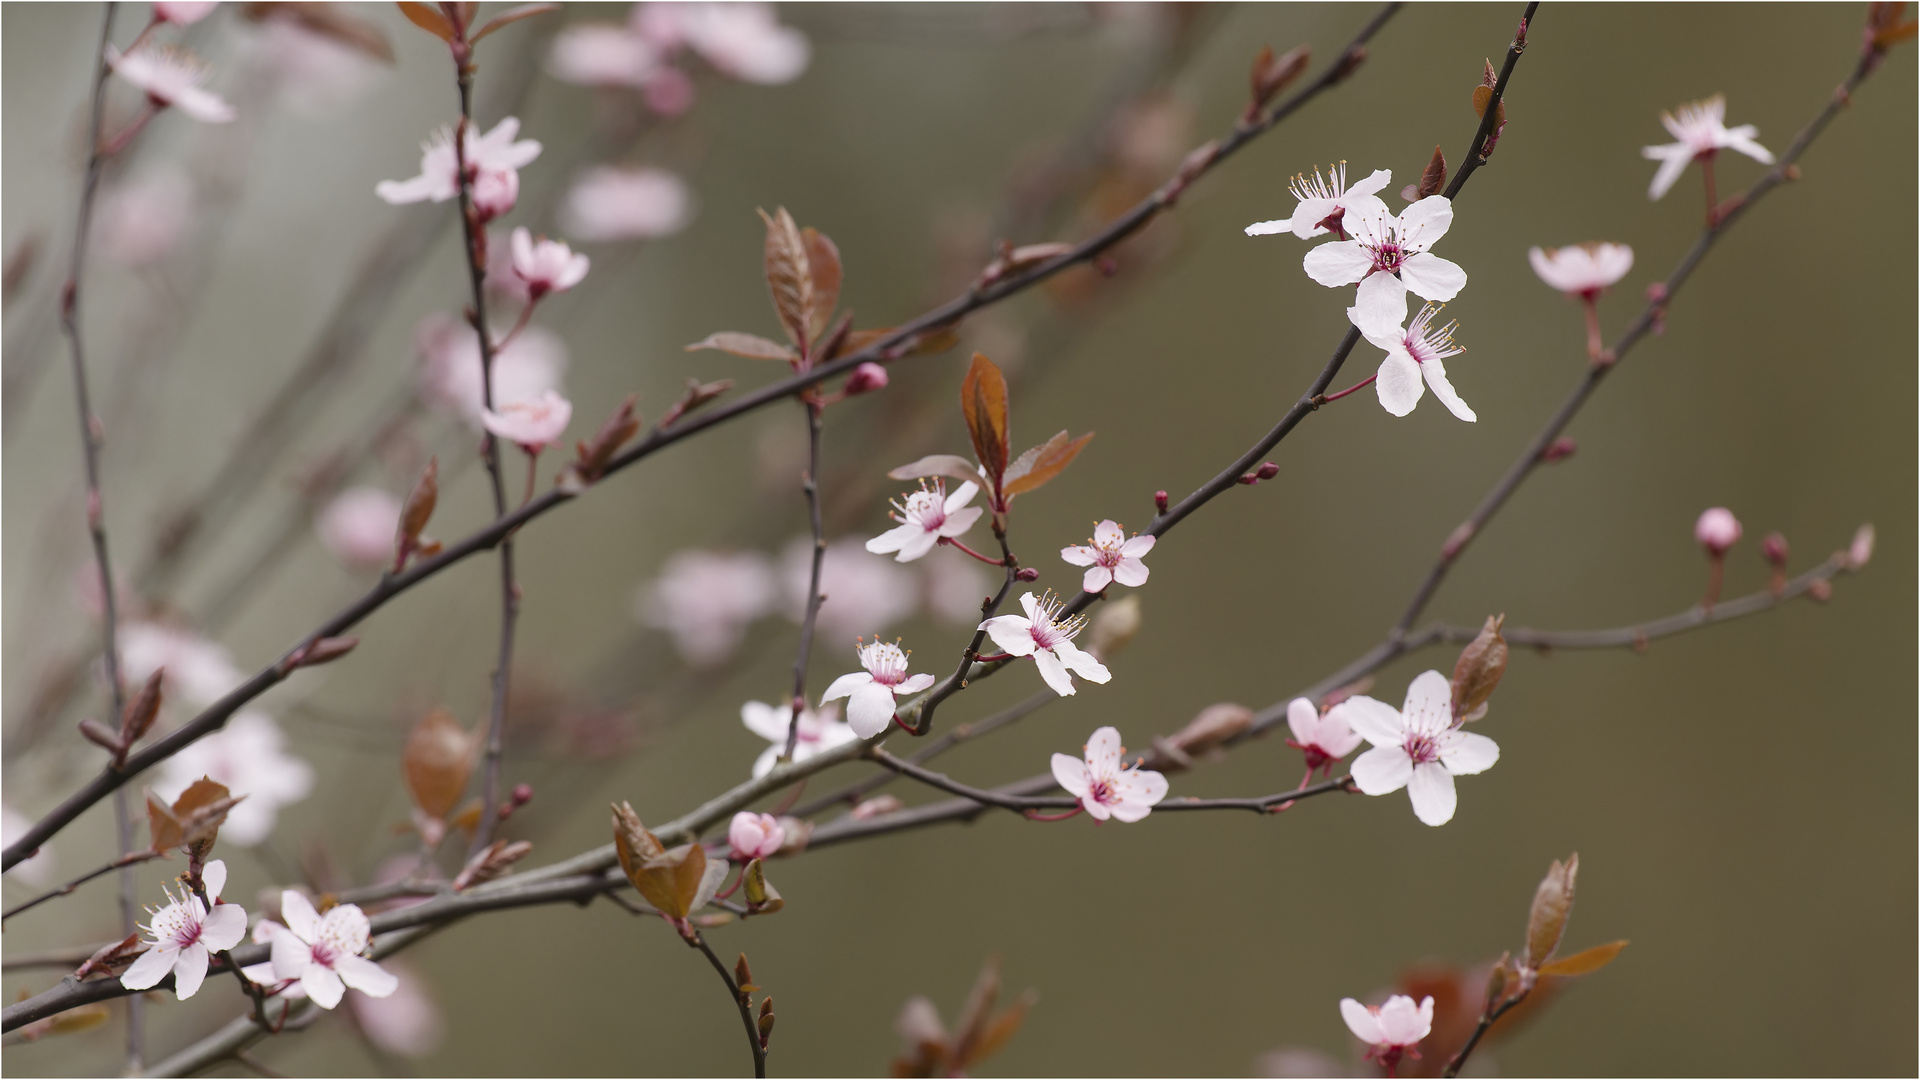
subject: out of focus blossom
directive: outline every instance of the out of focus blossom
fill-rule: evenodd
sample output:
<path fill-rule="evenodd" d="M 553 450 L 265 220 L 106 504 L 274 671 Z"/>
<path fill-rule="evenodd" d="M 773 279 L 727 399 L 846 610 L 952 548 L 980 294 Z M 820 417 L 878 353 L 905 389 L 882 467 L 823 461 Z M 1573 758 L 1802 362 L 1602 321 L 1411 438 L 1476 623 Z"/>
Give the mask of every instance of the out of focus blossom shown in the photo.
<path fill-rule="evenodd" d="M 349 489 L 333 499 L 317 519 L 316 530 L 323 544 L 337 559 L 351 567 L 381 566 L 391 560 L 402 506 L 399 498 L 382 489 L 362 486 Z"/>
<path fill-rule="evenodd" d="M 646 41 L 665 52 L 683 44 L 691 48 L 721 73 L 756 84 L 783 84 L 799 77 L 811 59 L 810 43 L 802 32 L 780 24 L 771 4 L 752 2 L 658 2 L 636 4 L 629 23 Z"/>
<path fill-rule="evenodd" d="M 1136 822 L 1149 815 L 1153 806 L 1165 798 L 1169 788 L 1166 778 L 1160 772 L 1140 769 L 1138 764 L 1122 767 L 1125 750 L 1115 727 L 1103 726 L 1097 730 L 1083 748 L 1083 759 L 1056 752 L 1051 758 L 1052 772 L 1057 783 L 1080 802 L 1082 809 L 1097 820 L 1115 819 L 1124 822 Z"/>
<path fill-rule="evenodd" d="M 1534 247 L 1529 250 L 1529 260 L 1537 275 L 1549 286 L 1569 295 L 1591 299 L 1623 278 L 1633 265 L 1633 251 L 1629 245 L 1608 243 L 1590 243 L 1551 249 Z"/>
<path fill-rule="evenodd" d="M 1715 507 L 1704 511 L 1697 520 L 1695 528 L 1695 540 L 1716 557 L 1722 555 L 1740 540 L 1743 531 L 1741 524 L 1727 508 Z"/>
<path fill-rule="evenodd" d="M 886 367 L 874 362 L 863 362 L 855 367 L 843 384 L 842 391 L 845 396 L 852 397 L 884 389 L 889 383 L 890 379 Z"/>
<path fill-rule="evenodd" d="M 101 193 L 95 213 L 94 242 L 101 257 L 109 262 L 127 267 L 146 267 L 160 263 L 175 250 L 192 225 L 195 200 L 193 185 L 185 173 L 173 167 L 158 167 Z"/>
<path fill-rule="evenodd" d="M 193 118 L 210 123 L 230 122 L 237 115 L 228 103 L 202 86 L 211 73 L 207 66 L 183 50 L 143 47 L 131 53 L 123 54 L 109 45 L 106 56 L 115 74 L 143 92 L 155 108 L 176 107 Z"/>
<path fill-rule="evenodd" d="M 280 807 L 303 800 L 312 790 L 315 773 L 307 762 L 286 752 L 283 734 L 271 716 L 258 710 L 241 710 L 221 729 L 186 746 L 165 761 L 153 786 L 156 794 L 172 802 L 193 782 L 205 776 L 227 787 L 234 797 L 245 796 L 230 809 L 220 831 L 221 840 L 243 847 L 255 846 L 271 835 Z"/>
<path fill-rule="evenodd" d="M 976 625 L 980 617 L 983 600 L 993 594 L 999 583 L 993 580 L 984 565 L 970 559 L 939 559 L 924 561 L 927 608 L 934 617 L 946 623 L 970 626 Z"/>
<path fill-rule="evenodd" d="M 941 539 L 958 537 L 967 532 L 983 513 L 983 508 L 966 506 L 979 490 L 978 485 L 966 481 L 950 495 L 946 493 L 944 480 L 922 481 L 920 490 L 906 495 L 904 501 L 894 500 L 895 512 L 890 515 L 900 525 L 866 542 L 866 551 L 878 554 L 897 553 L 896 562 L 908 562 L 920 558 L 933 549 Z"/>
<path fill-rule="evenodd" d="M 1355 326 L 1363 321 L 1401 323 L 1406 317 L 1406 295 L 1409 291 L 1431 302 L 1450 302 L 1466 285 L 1467 275 L 1462 268 L 1428 250 L 1448 232 L 1454 215 L 1449 199 L 1436 195 L 1414 202 L 1396 216 L 1381 210 L 1366 209 L 1347 216 L 1343 224 L 1351 239 L 1329 242 L 1309 250 L 1302 265 L 1312 280 L 1332 288 L 1357 283 Z"/>
<path fill-rule="evenodd" d="M 1288 185 L 1298 204 L 1290 218 L 1256 223 L 1245 227 L 1245 235 L 1254 236 L 1290 232 L 1303 240 L 1332 233 L 1345 240 L 1348 234 L 1342 223 L 1349 212 L 1389 216 L 1387 205 L 1376 195 L 1391 181 L 1391 170 L 1377 170 L 1348 188 L 1346 181 L 1346 162 L 1340 161 L 1323 176 L 1317 169 L 1311 174 L 1297 174 Z"/>
<path fill-rule="evenodd" d="M 668 170 L 646 167 L 628 169 L 597 165 L 579 174 L 560 209 L 560 220 L 564 229 L 584 242 L 612 242 L 652 238 L 672 234 L 684 228 L 692 218 L 692 201 L 685 183 Z"/>
<path fill-rule="evenodd" d="M 261 86 L 281 104 L 304 118 L 315 119 L 333 116 L 363 96 L 384 73 L 378 62 L 362 51 L 307 27 L 299 18 L 282 15 L 269 5 L 262 18 L 235 22 L 248 47 L 249 84 Z"/>
<path fill-rule="evenodd" d="M 1679 141 L 1671 144 L 1643 147 L 1643 158 L 1661 161 L 1649 189 L 1649 199 L 1658 200 L 1669 191 L 1691 161 L 1712 159 L 1720 149 L 1733 149 L 1764 164 L 1774 164 L 1774 155 L 1755 140 L 1757 126 L 1743 125 L 1730 129 L 1724 126 L 1726 103 L 1724 95 L 1717 94 L 1707 99 L 1683 105 L 1674 112 L 1661 112 L 1662 125 Z"/>
<path fill-rule="evenodd" d="M 1417 1006 L 1412 998 L 1404 995 L 1393 995 L 1381 1006 L 1367 1006 L 1349 997 L 1340 1002 L 1341 1014 L 1353 1034 L 1370 1048 L 1367 1055 L 1369 1060 L 1378 1060 L 1391 1076 L 1401 1057 L 1431 1033 L 1434 1008 L 1433 997 L 1427 996 Z"/>
<path fill-rule="evenodd" d="M 1027 592 L 1020 597 L 1027 616 L 1004 615 L 989 619 L 980 624 L 1000 649 L 1014 657 L 1032 656 L 1045 682 L 1061 696 L 1073 695 L 1076 690 L 1069 671 L 1101 685 L 1111 680 L 1111 674 L 1096 658 L 1072 644 L 1073 639 L 1085 625 L 1085 617 L 1077 615 L 1064 620 L 1058 619 L 1062 603 L 1050 593 L 1042 600 Z"/>
<path fill-rule="evenodd" d="M 1435 670 L 1422 673 L 1409 686 L 1402 711 L 1370 697 L 1355 694 L 1331 710 L 1373 746 L 1353 762 L 1351 769 L 1355 785 L 1365 794 L 1377 796 L 1407 788 L 1417 819 L 1430 826 L 1443 825 L 1454 816 L 1457 804 L 1454 776 L 1482 773 L 1498 761 L 1498 746 L 1488 737 L 1458 730 L 1453 719 L 1451 680 Z"/>
<path fill-rule="evenodd" d="M 420 1058 L 432 1053 L 445 1040 L 446 1021 L 419 973 L 390 958 L 379 965 L 394 977 L 394 990 L 383 999 L 376 1000 L 377 996 L 355 995 L 345 999 L 354 1019 L 370 1041 L 389 1053 L 408 1058 Z"/>
<path fill-rule="evenodd" d="M 1061 557 L 1071 565 L 1089 567 L 1083 577 L 1083 591 L 1097 594 L 1116 581 L 1123 586 L 1135 587 L 1145 584 L 1150 572 L 1141 559 L 1154 547 L 1156 537 L 1137 535 L 1129 539 L 1117 523 L 1109 519 L 1098 523 L 1088 545 L 1070 546 L 1062 550 Z"/>
<path fill-rule="evenodd" d="M 778 590 L 770 561 L 762 554 L 750 552 L 734 554 L 687 550 L 668 558 L 659 577 L 641 592 L 636 614 L 643 623 L 669 632 L 681 657 L 698 666 L 710 666 L 725 659 L 739 646 L 748 624 L 773 610 Z"/>
<path fill-rule="evenodd" d="M 1858 570 L 1864 568 L 1870 560 L 1874 550 L 1876 535 L 1874 525 L 1865 523 L 1856 531 L 1848 550 L 1848 564 L 1851 569 Z"/>
<path fill-rule="evenodd" d="M 362 956 L 370 944 L 370 923 L 361 908 L 353 904 L 337 904 L 322 917 L 306 897 L 294 890 L 283 891 L 281 911 L 287 930 L 272 935 L 272 963 L 275 976 L 280 980 L 299 979 L 308 997 L 325 1010 L 338 1006 L 347 986 L 375 998 L 386 998 L 396 992 L 398 980 L 378 964 Z"/>
<path fill-rule="evenodd" d="M 1344 713 L 1334 709 L 1323 715 L 1307 698 L 1296 698 L 1289 703 L 1287 716 L 1291 737 L 1287 744 L 1302 751 L 1305 757 L 1308 772 L 1329 766 L 1357 748 L 1363 738 L 1351 729 Z"/>
<path fill-rule="evenodd" d="M 729 826 L 728 837 L 733 854 L 743 860 L 768 857 L 778 852 L 785 839 L 784 831 L 777 818 L 771 815 L 744 811 L 735 814 Z"/>
<path fill-rule="evenodd" d="M 140 685 L 158 669 L 165 668 L 165 692 L 168 697 L 196 707 L 213 703 L 246 679 L 225 648 L 189 631 L 153 622 L 125 621 L 118 631 L 122 678 L 130 687 Z"/>
<path fill-rule="evenodd" d="M 51 883 L 56 872 L 56 864 L 50 845 L 43 845 L 36 854 L 16 864 L 5 872 L 28 885 L 43 886 Z M 10 846 L 30 829 L 33 822 L 9 806 L 2 806 L 0 810 L 0 846 Z"/>
<path fill-rule="evenodd" d="M 589 270 L 590 260 L 586 255 L 574 253 L 566 243 L 541 237 L 537 242 L 526 227 L 518 227 L 511 233 L 512 263 L 515 274 L 526 284 L 530 298 L 536 300 L 548 292 L 566 292 L 584 279 Z"/>
<path fill-rule="evenodd" d="M 203 983 L 213 954 L 233 948 L 247 935 L 247 915 L 239 905 L 218 902 L 228 876 L 224 861 L 215 859 L 204 866 L 201 883 L 213 905 L 211 909 L 191 892 L 184 891 L 177 898 L 169 891 L 167 905 L 150 911 L 146 948 L 121 977 L 122 986 L 130 990 L 150 989 L 171 973 L 175 979 L 175 994 L 180 1001 L 192 997 Z"/>
<path fill-rule="evenodd" d="M 420 386 L 424 399 L 462 419 L 476 430 L 482 429 L 482 364 L 477 336 L 471 327 L 441 312 L 423 318 L 416 330 L 416 342 L 421 357 Z M 567 362 L 566 347 L 558 336 L 540 326 L 528 326 L 494 353 L 492 373 L 493 405 L 498 409 L 516 402 L 536 399 L 548 391 L 559 391 Z"/>
<path fill-rule="evenodd" d="M 817 616 L 819 633 L 842 638 L 884 630 L 913 615 L 919 603 L 918 590 L 912 572 L 889 561 L 872 558 L 858 537 L 847 537 L 828 544 L 822 560 L 821 591 L 826 597 Z M 796 622 L 803 620 L 811 576 L 812 541 L 807 537 L 797 537 L 782 551 L 781 568 L 786 614 Z"/>
<path fill-rule="evenodd" d="M 827 704 L 816 710 L 802 710 L 793 759 L 796 763 L 858 739 L 852 729 L 838 719 L 838 705 Z M 755 778 L 763 776 L 772 770 L 785 749 L 792 713 L 791 706 L 774 706 L 750 700 L 741 709 L 742 721 L 748 729 L 771 744 L 756 760 L 752 771 Z"/>
<path fill-rule="evenodd" d="M 547 70 L 555 77 L 567 82 L 591 86 L 644 88 L 651 76 L 662 68 L 663 61 L 657 49 L 626 25 L 582 21 L 565 27 L 555 35 L 548 55 Z"/>
<path fill-rule="evenodd" d="M 855 651 L 864 670 L 844 675 L 836 679 L 822 696 L 821 703 L 848 698 L 848 724 L 860 738 L 871 738 L 885 731 L 895 719 L 896 695 L 917 693 L 933 685 L 935 677 L 929 674 L 908 675 L 909 654 L 895 643 L 877 641 L 859 645 Z"/>
<path fill-rule="evenodd" d="M 443 127 L 434 133 L 423 147 L 420 175 L 404 181 L 383 181 L 376 185 L 376 194 L 386 202 L 397 205 L 425 201 L 442 202 L 458 197 L 460 187 L 459 162 L 452 140 L 452 129 Z M 504 118 L 490 131 L 482 135 L 473 134 L 477 127 L 468 128 L 465 147 L 466 165 L 477 186 L 480 178 L 489 173 L 515 172 L 537 158 L 541 151 L 541 144 L 533 140 L 518 140 L 519 120 L 510 116 Z"/>
<path fill-rule="evenodd" d="M 152 5 L 152 15 L 155 20 L 182 26 L 191 25 L 207 17 L 218 6 L 217 2 L 204 2 L 204 0 L 156 0 Z"/>
<path fill-rule="evenodd" d="M 517 170 L 480 172 L 475 178 L 472 191 L 472 206 L 482 221 L 486 221 L 502 216 L 511 211 L 516 204 L 519 191 L 519 176 Z"/>
<path fill-rule="evenodd" d="M 536 398 L 508 403 L 495 410 L 483 411 L 482 420 L 484 427 L 495 436 L 514 442 L 529 454 L 536 454 L 559 440 L 570 421 L 572 411 L 571 402 L 549 389 Z"/>
<path fill-rule="evenodd" d="M 1412 412 L 1428 386 L 1443 405 L 1459 419 L 1474 423 L 1477 415 L 1460 397 L 1447 378 L 1443 359 L 1465 351 L 1453 343 L 1454 322 L 1435 328 L 1429 328 L 1440 307 L 1429 302 L 1403 330 L 1400 323 L 1405 307 L 1384 306 L 1366 309 L 1358 304 L 1347 313 L 1368 341 L 1388 353 L 1376 373 L 1375 388 L 1381 404 L 1391 415 L 1404 416 Z"/>

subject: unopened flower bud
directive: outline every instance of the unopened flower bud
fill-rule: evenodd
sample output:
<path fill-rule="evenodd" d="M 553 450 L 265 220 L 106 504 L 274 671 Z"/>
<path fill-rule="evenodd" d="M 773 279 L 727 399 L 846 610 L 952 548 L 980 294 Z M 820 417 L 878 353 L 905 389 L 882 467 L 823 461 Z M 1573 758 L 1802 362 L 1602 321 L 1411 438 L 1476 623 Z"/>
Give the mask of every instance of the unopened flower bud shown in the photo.
<path fill-rule="evenodd" d="M 901 809 L 905 806 L 898 797 L 891 794 L 883 794 L 864 801 L 854 807 L 850 813 L 851 819 L 862 821 L 892 813 Z"/>
<path fill-rule="evenodd" d="M 1865 567 L 1872 557 L 1875 541 L 1875 530 L 1873 524 L 1863 524 L 1856 532 L 1848 550 L 1847 557 L 1849 569 L 1858 570 Z"/>
<path fill-rule="evenodd" d="M 1722 555 L 1742 537 L 1742 526 L 1729 510 L 1719 507 L 1707 509 L 1696 521 L 1695 539 L 1716 558 Z"/>
<path fill-rule="evenodd" d="M 1138 633 L 1143 623 L 1138 596 L 1129 595 L 1121 599 L 1106 603 L 1094 618 L 1090 628 L 1090 649 L 1103 659 L 1110 658 L 1126 647 Z"/>
<path fill-rule="evenodd" d="M 1155 492 L 1154 500 L 1157 513 L 1164 514 L 1168 511 L 1169 505 L 1169 493 L 1164 490 L 1159 490 Z"/>
<path fill-rule="evenodd" d="M 516 807 L 523 806 L 530 802 L 534 793 L 532 786 L 526 783 L 519 783 L 513 788 L 511 794 L 511 800 Z"/>
<path fill-rule="evenodd" d="M 855 367 L 843 386 L 843 392 L 850 397 L 883 389 L 888 385 L 889 377 L 885 368 L 878 363 L 866 362 Z"/>
<path fill-rule="evenodd" d="M 1525 963 L 1528 968 L 1537 969 L 1552 956 L 1562 937 L 1574 903 L 1575 884 L 1579 864 L 1577 852 L 1564 863 L 1555 860 L 1537 889 L 1529 917 Z"/>
<path fill-rule="evenodd" d="M 779 851 L 785 839 L 784 831 L 777 819 L 770 815 L 741 811 L 735 815 L 729 827 L 728 838 L 734 854 L 745 861 L 771 856 Z"/>
<path fill-rule="evenodd" d="M 1541 452 L 1540 458 L 1543 463 L 1552 463 L 1560 461 L 1573 455 L 1577 449 L 1577 443 L 1571 437 L 1561 437 L 1556 439 Z"/>
<path fill-rule="evenodd" d="M 1037 580 L 1040 575 L 1037 568 L 1029 567 L 1023 567 L 1018 570 L 1015 575 L 1016 579 L 1022 582 L 1031 582 Z"/>
<path fill-rule="evenodd" d="M 513 209 L 517 201 L 519 183 L 517 170 L 482 170 L 472 184 L 472 200 L 475 211 L 483 223 L 505 215 Z"/>
<path fill-rule="evenodd" d="M 1774 531 L 1762 540 L 1761 552 L 1766 561 L 1777 568 L 1784 568 L 1789 554 L 1789 545 L 1783 534 Z"/>
<path fill-rule="evenodd" d="M 1452 708 L 1455 719 L 1462 722 L 1476 720 L 1485 715 L 1488 700 L 1504 674 L 1508 659 L 1508 645 L 1500 633 L 1504 620 L 1504 614 L 1488 617 L 1482 629 L 1476 637 L 1461 653 L 1451 678 Z"/>

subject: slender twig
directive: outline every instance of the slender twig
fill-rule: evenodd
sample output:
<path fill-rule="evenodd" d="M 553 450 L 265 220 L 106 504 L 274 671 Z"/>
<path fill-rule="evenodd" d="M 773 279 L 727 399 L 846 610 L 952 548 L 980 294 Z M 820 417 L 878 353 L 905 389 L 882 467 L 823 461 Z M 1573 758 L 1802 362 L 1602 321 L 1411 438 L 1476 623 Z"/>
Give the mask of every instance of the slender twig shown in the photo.
<path fill-rule="evenodd" d="M 1507 1012 L 1522 1002 L 1531 993 L 1531 987 L 1527 987 L 1502 1001 L 1499 1005 L 1481 1015 L 1475 1029 L 1460 1050 L 1451 1058 L 1441 1076 L 1447 1078 L 1457 1077 L 1469 1057 L 1487 1031 Z"/>
<path fill-rule="evenodd" d="M 1032 796 L 973 787 L 873 748 L 868 754 L 870 758 L 885 767 L 929 786 L 952 793 L 978 804 L 1024 813 L 1028 811 L 1079 807 L 1079 800 L 1071 796 Z M 1163 802 L 1155 806 L 1155 811 L 1236 809 L 1267 813 L 1279 805 L 1325 793 L 1349 788 L 1351 777 L 1343 776 L 1334 780 L 1261 797 L 1208 799 L 1186 798 Z"/>
<path fill-rule="evenodd" d="M 1006 530 L 996 513 L 993 531 L 1002 552 L 1000 563 L 1004 568 L 1004 580 L 998 592 L 981 606 L 981 619 L 953 674 L 944 682 L 927 692 L 908 708 L 897 712 L 896 721 L 915 736 L 923 736 L 930 731 L 934 713 L 940 703 L 967 686 L 976 666 L 983 673 L 991 673 L 1007 661 L 979 662 L 986 637 L 986 621 L 992 618 L 1008 598 L 1017 579 L 1019 564 L 1009 547 Z"/>
<path fill-rule="evenodd" d="M 61 886 L 33 898 L 7 911 L 0 917 L 0 921 L 12 918 L 45 902 L 71 894 L 86 882 L 117 870 L 122 870 L 158 857 L 160 853 L 150 849 L 126 854 L 104 865 L 79 876 Z"/>
<path fill-rule="evenodd" d="M 806 691 L 807 672 L 818 615 L 823 598 L 821 577 L 826 546 L 818 480 L 821 464 L 821 441 L 824 408 L 816 401 L 803 398 L 801 404 L 807 415 L 809 438 L 809 457 L 803 487 L 808 506 L 812 545 L 809 582 L 793 675 L 790 722 L 783 757 L 790 760 L 794 755 L 807 698 Z"/>
<path fill-rule="evenodd" d="M 688 939 L 689 943 L 698 949 L 707 959 L 726 985 L 740 1013 L 753 1056 L 755 1078 L 766 1077 L 766 1050 L 762 1045 L 753 1013 L 750 996 L 742 991 L 725 965 L 706 943 L 703 936 L 696 931 Z"/>
<path fill-rule="evenodd" d="M 1496 139 L 1503 98 L 1513 71 L 1527 44 L 1527 36 L 1538 6 L 1537 0 L 1527 4 L 1496 81 L 1469 150 L 1444 193 L 1449 200 L 1455 198 L 1470 176 L 1489 160 L 1491 152 L 1488 146 L 1489 139 Z"/>

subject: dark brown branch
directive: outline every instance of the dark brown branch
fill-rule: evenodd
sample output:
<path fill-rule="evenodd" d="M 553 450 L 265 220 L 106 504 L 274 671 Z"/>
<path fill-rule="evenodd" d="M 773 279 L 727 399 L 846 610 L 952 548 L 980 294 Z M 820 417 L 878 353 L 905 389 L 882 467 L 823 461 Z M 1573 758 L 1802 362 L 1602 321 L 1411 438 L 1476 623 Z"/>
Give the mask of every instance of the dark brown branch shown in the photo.
<path fill-rule="evenodd" d="M 1522 1002 L 1531 992 L 1530 986 L 1508 998 L 1492 1009 L 1482 1014 L 1475 1029 L 1461 1049 L 1450 1060 L 1442 1074 L 1445 1078 L 1457 1077 L 1476 1046 L 1490 1028 L 1507 1012 Z"/>
<path fill-rule="evenodd" d="M 743 992 L 723 963 L 707 944 L 699 933 L 695 932 L 688 941 L 704 955 L 722 979 L 739 1010 L 753 1056 L 755 1078 L 766 1077 L 766 1049 L 762 1045 L 753 1013 L 749 995 Z"/>
<path fill-rule="evenodd" d="M 819 487 L 823 406 L 816 401 L 803 399 L 802 405 L 807 415 L 809 438 L 809 459 L 803 485 L 808 506 L 812 545 L 809 583 L 793 674 L 790 723 L 783 757 L 789 761 L 793 757 L 807 700 L 806 685 L 811 649 L 821 602 L 821 578 L 826 545 Z"/>
<path fill-rule="evenodd" d="M 125 869 L 158 857 L 160 853 L 150 850 L 127 854 L 77 877 L 63 885 L 33 898 L 0 915 L 0 921 L 12 918 L 45 902 L 71 894 L 86 882 L 117 870 Z"/>
<path fill-rule="evenodd" d="M 874 748 L 867 755 L 882 766 L 927 785 L 957 795 L 979 806 L 991 806 L 1022 813 L 1030 810 L 1065 809 L 1080 806 L 1079 800 L 1071 796 L 1029 796 L 1007 791 L 974 788 Z M 1348 789 L 1351 777 L 1343 776 L 1320 784 L 1260 797 L 1207 799 L 1187 798 L 1165 801 L 1155 806 L 1155 811 L 1234 809 L 1268 813 L 1283 804 L 1333 791 Z M 1035 778 L 1016 786 L 1023 788 L 1043 778 Z M 1050 778 L 1045 778 L 1049 787 L 1053 786 Z"/>
<path fill-rule="evenodd" d="M 1454 177 L 1444 193 L 1451 200 L 1464 186 L 1469 177 L 1489 160 L 1491 152 L 1488 145 L 1490 139 L 1496 139 L 1503 98 L 1512 73 L 1527 44 L 1527 37 L 1538 6 L 1538 2 L 1530 2 L 1526 7 L 1497 79 L 1473 140 Z"/>

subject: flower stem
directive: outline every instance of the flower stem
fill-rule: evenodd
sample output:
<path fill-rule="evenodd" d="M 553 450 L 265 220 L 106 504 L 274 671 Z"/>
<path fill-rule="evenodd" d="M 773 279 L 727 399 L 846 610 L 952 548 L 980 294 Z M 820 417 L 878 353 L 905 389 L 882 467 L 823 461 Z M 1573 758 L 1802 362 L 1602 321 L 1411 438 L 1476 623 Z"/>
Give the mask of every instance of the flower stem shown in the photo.
<path fill-rule="evenodd" d="M 1323 395 L 1320 399 L 1320 404 L 1330 403 L 1350 395 L 1374 383 L 1378 377 L 1377 373 L 1347 389 L 1330 395 Z"/>
<path fill-rule="evenodd" d="M 955 538 L 951 537 L 940 537 L 938 544 L 951 546 L 975 559 L 992 566 L 1000 567 L 1005 565 L 1004 561 L 981 553 Z"/>
<path fill-rule="evenodd" d="M 1034 810 L 1029 809 L 1024 812 L 1027 818 L 1034 821 L 1049 822 L 1065 820 L 1072 818 L 1083 812 L 1083 807 L 1076 806 L 1068 810 L 1055 814 L 1047 814 Z"/>
<path fill-rule="evenodd" d="M 1705 219 L 1705 227 L 1710 230 L 1716 227 L 1719 220 L 1717 192 L 1714 166 L 1716 151 L 1708 151 L 1698 157 L 1701 164 L 1705 187 L 1706 204 Z"/>
<path fill-rule="evenodd" d="M 1597 313 L 1597 299 L 1593 292 L 1582 293 L 1586 321 L 1589 359 L 1594 363 L 1601 363 L 1605 348 Z"/>
<path fill-rule="evenodd" d="M 1708 586 L 1700 606 L 1710 614 L 1718 600 L 1722 588 L 1724 561 L 1724 554 L 1715 553 L 1710 556 L 1710 574 Z"/>

